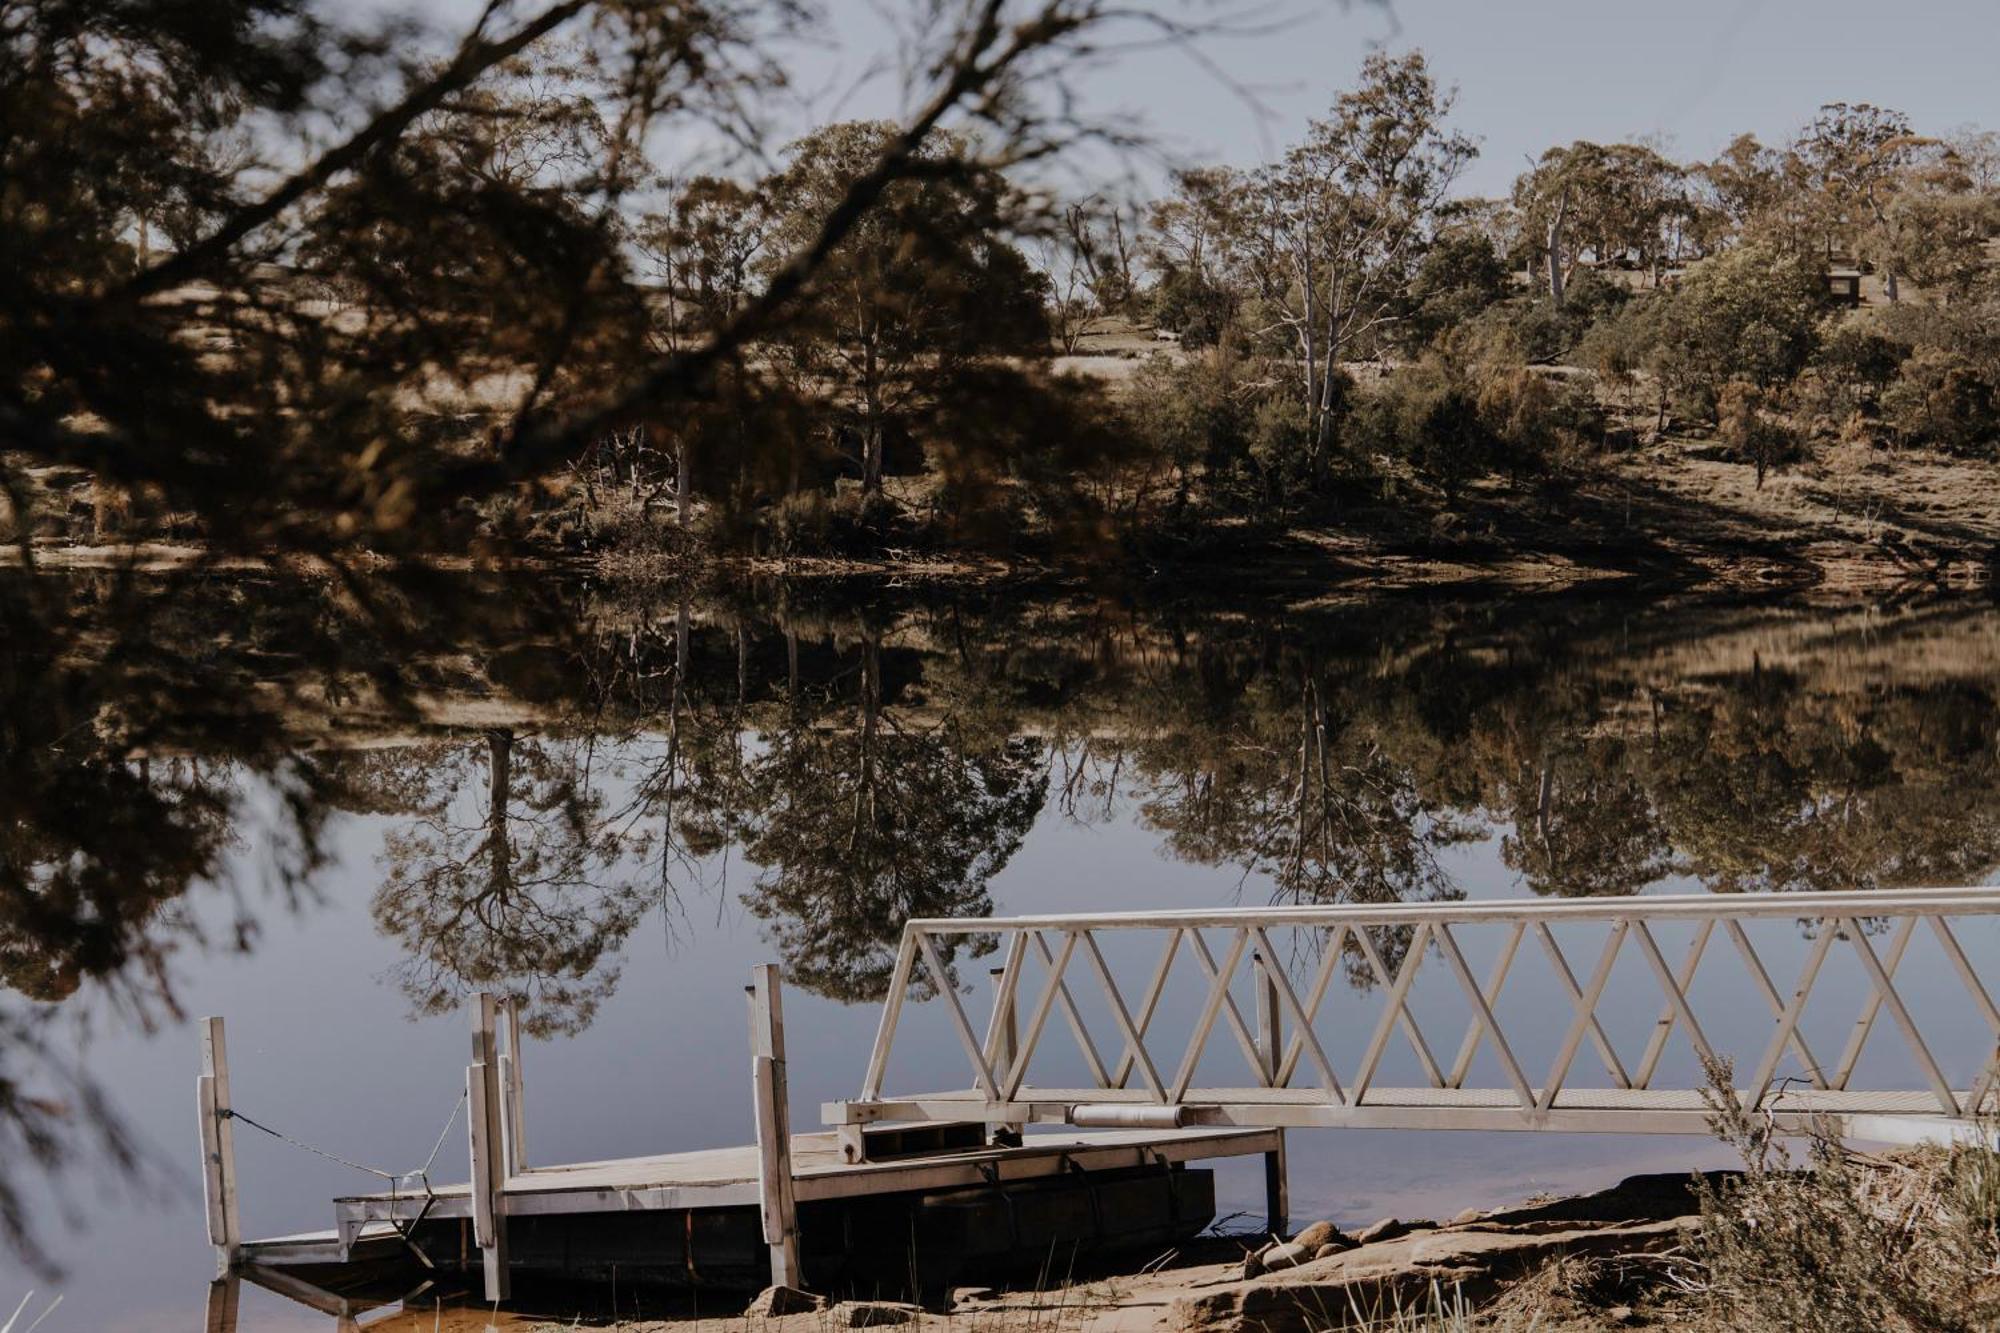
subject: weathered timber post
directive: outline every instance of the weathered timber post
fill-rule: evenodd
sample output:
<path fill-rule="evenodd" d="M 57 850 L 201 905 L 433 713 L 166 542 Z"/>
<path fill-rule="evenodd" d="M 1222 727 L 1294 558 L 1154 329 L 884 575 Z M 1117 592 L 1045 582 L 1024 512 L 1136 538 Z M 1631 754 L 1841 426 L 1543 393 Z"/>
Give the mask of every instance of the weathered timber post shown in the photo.
<path fill-rule="evenodd" d="M 1017 998 L 1019 979 L 1016 975 L 1010 984 L 1008 965 L 989 969 L 990 977 L 995 987 L 994 1011 L 991 1018 L 988 1037 L 988 1061 L 996 1080 L 1004 1084 L 1018 1053 L 1019 1039 Z M 1024 1130 L 1022 1123 L 994 1125 L 990 1137 L 996 1142 L 1018 1147 Z M 1014 968 L 1019 968 L 1022 954 L 1018 950 L 1012 955 Z"/>
<path fill-rule="evenodd" d="M 802 1280 L 792 1167 L 780 968 L 772 963 L 752 967 L 752 984 L 746 988 L 750 1005 L 753 1087 L 759 1170 L 759 1196 L 763 1235 L 769 1251 L 772 1286 L 800 1287 Z"/>
<path fill-rule="evenodd" d="M 467 1070 L 467 1110 L 470 1157 L 470 1187 L 474 1217 L 474 1239 L 481 1251 L 485 1299 L 491 1302 L 506 1300 L 510 1293 L 505 1231 L 503 1097 L 496 1040 L 496 998 L 483 991 L 475 996 L 471 1008 L 473 1061 Z"/>
<path fill-rule="evenodd" d="M 1276 984 L 1271 969 L 1275 964 L 1259 951 L 1252 954 L 1252 968 L 1257 1024 L 1257 1044 L 1262 1082 L 1276 1087 L 1283 1060 L 1282 1017 L 1278 1006 Z M 1276 1148 L 1264 1154 L 1264 1163 L 1267 1206 L 1267 1232 L 1278 1236 L 1286 1235 L 1289 1220 L 1288 1177 L 1284 1130 L 1276 1129 Z"/>
<path fill-rule="evenodd" d="M 501 1035 L 504 1039 L 504 1048 L 500 1057 L 500 1084 L 504 1097 L 505 1113 L 502 1118 L 505 1146 L 504 1157 L 508 1176 L 518 1174 L 526 1169 L 524 1089 L 519 1002 L 514 996 L 500 1000 Z"/>
<path fill-rule="evenodd" d="M 205 1333 L 238 1333 L 241 1279 L 233 1274 L 211 1282 L 207 1293 L 204 1326 Z"/>
<path fill-rule="evenodd" d="M 231 1115 L 232 1108 L 223 1018 L 212 1016 L 203 1019 L 201 1030 L 201 1067 L 197 1082 L 198 1113 L 203 1172 L 205 1212 L 209 1239 L 215 1250 L 217 1278 L 227 1277 L 240 1256 L 241 1238 L 236 1163 Z"/>

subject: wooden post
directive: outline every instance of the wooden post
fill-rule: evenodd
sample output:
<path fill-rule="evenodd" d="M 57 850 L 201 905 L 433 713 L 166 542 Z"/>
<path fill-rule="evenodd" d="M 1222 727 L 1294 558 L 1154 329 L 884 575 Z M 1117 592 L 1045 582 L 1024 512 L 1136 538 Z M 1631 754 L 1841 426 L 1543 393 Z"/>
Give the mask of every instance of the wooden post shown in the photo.
<path fill-rule="evenodd" d="M 776 964 L 763 964 L 752 967 L 752 984 L 746 988 L 750 1003 L 753 1087 L 759 1166 L 760 1206 L 763 1234 L 769 1250 L 772 1286 L 801 1287 L 797 1218 L 789 1139 L 790 1135 L 780 969 Z"/>
<path fill-rule="evenodd" d="M 504 1158 L 503 1103 L 496 1038 L 496 999 L 491 993 L 477 993 L 471 1006 L 473 1063 L 467 1069 L 467 1099 L 470 1176 L 475 1239 L 482 1253 L 485 1300 L 492 1302 L 507 1300 L 510 1293 L 504 1222 L 506 1166 Z"/>
<path fill-rule="evenodd" d="M 520 1022 L 518 1001 L 510 996 L 500 1002 L 501 1034 L 504 1038 L 504 1049 L 500 1057 L 500 1085 L 504 1096 L 505 1110 L 502 1120 L 505 1142 L 506 1172 L 511 1176 L 526 1171 L 524 1088 Z"/>
<path fill-rule="evenodd" d="M 241 1237 L 236 1160 L 230 1111 L 232 1107 L 223 1018 L 212 1015 L 203 1019 L 201 1029 L 201 1068 L 197 1083 L 198 1114 L 203 1166 L 205 1212 L 210 1243 L 215 1248 L 217 1277 L 227 1277 L 240 1255 Z"/>
<path fill-rule="evenodd" d="M 1251 955 L 1257 1026 L 1257 1044 L 1262 1076 L 1268 1084 L 1276 1085 L 1283 1058 L 1282 1015 L 1278 1004 L 1276 983 L 1271 971 L 1275 964 L 1259 951 Z M 1285 1236 L 1289 1222 L 1288 1177 L 1284 1131 L 1277 1129 L 1277 1148 L 1264 1154 L 1264 1162 L 1267 1208 L 1267 1231 L 1274 1236 Z"/>
<path fill-rule="evenodd" d="M 240 1278 L 231 1275 L 212 1282 L 207 1291 L 204 1327 L 206 1333 L 238 1333 L 240 1293 Z"/>
<path fill-rule="evenodd" d="M 992 1065 L 996 1080 L 1004 1081 L 1017 1056 L 1019 1047 L 1018 1004 L 1016 999 L 1019 981 L 1011 989 L 1006 983 L 1007 967 L 999 966 L 988 970 L 994 986 L 996 1011 L 991 1024 Z M 1018 1147 L 1025 1127 L 1017 1122 L 992 1126 L 990 1137 L 993 1141 Z M 1024 955 L 1018 952 L 1014 956 L 1018 959 Z"/>

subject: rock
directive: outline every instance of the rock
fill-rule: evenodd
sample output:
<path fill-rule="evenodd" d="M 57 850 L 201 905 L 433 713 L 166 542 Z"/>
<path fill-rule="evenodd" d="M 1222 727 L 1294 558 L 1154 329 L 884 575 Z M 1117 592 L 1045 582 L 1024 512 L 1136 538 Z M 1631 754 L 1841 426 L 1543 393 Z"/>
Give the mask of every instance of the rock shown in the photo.
<path fill-rule="evenodd" d="M 1348 1238 L 1344 1237 L 1339 1241 L 1331 1242 L 1320 1247 L 1314 1255 L 1315 1259 L 1325 1259 L 1333 1257 L 1356 1247 Z"/>
<path fill-rule="evenodd" d="M 834 1307 L 832 1320 L 837 1326 L 849 1328 L 865 1328 L 898 1326 L 914 1322 L 922 1313 L 921 1308 L 912 1304 L 876 1301 L 846 1301 Z"/>
<path fill-rule="evenodd" d="M 1443 1290 L 1459 1289 L 1470 1301 L 1484 1301 L 1505 1282 L 1535 1270 L 1557 1256 L 1601 1257 L 1657 1251 L 1685 1243 L 1699 1219 L 1687 1216 L 1667 1220 L 1603 1225 L 1533 1221 L 1512 1229 L 1488 1218 L 1479 1229 L 1425 1231 L 1343 1252 L 1301 1268 L 1269 1272 L 1249 1280 L 1226 1283 L 1174 1301 L 1166 1324 L 1185 1333 L 1234 1333 L 1250 1327 L 1266 1333 L 1304 1333 L 1324 1326 L 1324 1311 L 1351 1308 L 1392 1308 L 1426 1300 L 1434 1282 Z"/>
<path fill-rule="evenodd" d="M 1294 1241 L 1268 1247 L 1258 1255 L 1262 1272 L 1295 1267 L 1316 1258 L 1318 1247 Z"/>
<path fill-rule="evenodd" d="M 1607 1319 L 1612 1323 L 1624 1325 L 1633 1325 L 1639 1323 L 1640 1319 L 1635 1309 L 1628 1305 L 1620 1305 L 1609 1308 L 1606 1312 Z"/>
<path fill-rule="evenodd" d="M 1482 1211 L 1476 1208 L 1467 1208 L 1452 1218 L 1450 1225 L 1460 1226 L 1481 1220 L 1485 1215 Z"/>
<path fill-rule="evenodd" d="M 1354 1248 L 1354 1242 L 1329 1221 L 1323 1220 L 1312 1224 L 1296 1234 L 1292 1239 L 1292 1244 L 1305 1247 L 1315 1253 L 1331 1245 L 1343 1249 Z"/>
<path fill-rule="evenodd" d="M 826 1307 L 824 1298 L 791 1287 L 774 1285 L 765 1289 L 754 1298 L 743 1314 L 745 1318 L 773 1318 L 789 1315 L 816 1312 Z"/>
<path fill-rule="evenodd" d="M 1428 1219 L 1409 1221 L 1387 1216 L 1352 1234 L 1354 1241 L 1360 1245 L 1368 1245 L 1396 1239 L 1416 1231 L 1435 1229 L 1436 1224 Z"/>

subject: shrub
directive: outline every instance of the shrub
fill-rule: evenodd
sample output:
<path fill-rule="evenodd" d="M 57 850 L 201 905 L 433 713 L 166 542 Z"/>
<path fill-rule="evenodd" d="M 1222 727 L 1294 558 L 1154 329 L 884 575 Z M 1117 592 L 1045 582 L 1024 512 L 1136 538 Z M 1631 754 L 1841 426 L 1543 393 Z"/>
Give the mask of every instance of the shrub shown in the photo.
<path fill-rule="evenodd" d="M 1513 293 L 1513 277 L 1489 238 L 1478 231 L 1451 231 L 1440 237 L 1421 261 L 1409 290 L 1405 312 L 1393 329 L 1393 339 L 1405 354 L 1416 355 L 1440 337 L 1507 299 Z"/>
<path fill-rule="evenodd" d="M 1797 432 L 1778 415 L 1770 411 L 1767 392 L 1745 381 L 1733 380 L 1724 385 L 1718 399 L 1718 432 L 1721 440 L 1741 458 L 1756 467 L 1756 488 L 1761 489 L 1770 469 L 1795 460 L 1801 451 Z"/>
<path fill-rule="evenodd" d="M 1134 428 L 1179 477 L 1178 499 L 1185 504 L 1197 473 L 1225 486 L 1229 478 L 1248 458 L 1252 410 L 1252 386 L 1246 383 L 1242 359 L 1225 345 L 1181 360 L 1163 352 L 1146 360 L 1135 379 L 1128 400 Z"/>
<path fill-rule="evenodd" d="M 786 496 L 771 506 L 764 519 L 770 554 L 800 556 L 833 556 L 875 554 L 892 541 L 899 517 L 895 504 L 883 495 L 863 495 L 856 487 L 830 495 L 818 490 L 802 491 Z"/>
<path fill-rule="evenodd" d="M 1883 1159 L 1853 1157 L 1827 1130 L 1810 1135 L 1804 1167 L 1799 1170 L 1765 1121 L 1744 1113 L 1731 1092 L 1710 1093 L 1712 1129 L 1741 1153 L 1747 1170 L 1739 1177 L 1697 1181 L 1703 1210 L 1697 1252 L 1705 1277 L 1694 1290 L 1703 1326 L 1760 1333 L 1820 1330 L 1967 1331 L 2000 1327 L 2000 1285 L 1992 1277 L 2000 1263 L 2000 1155 L 1983 1145 L 1919 1149 Z M 1709 1075 L 1719 1089 L 1730 1086 L 1729 1070 L 1719 1067 Z"/>
<path fill-rule="evenodd" d="M 1255 470 L 1265 498 L 1275 503 L 1294 501 L 1314 490 L 1321 478 L 1312 474 L 1311 461 L 1313 443 L 1311 415 L 1302 399 L 1295 393 L 1275 394 L 1262 395 L 1252 409 L 1248 430 L 1248 457 Z"/>
<path fill-rule="evenodd" d="M 1489 368 L 1482 377 L 1477 403 L 1480 416 L 1496 441 L 1506 468 L 1517 481 L 1525 475 L 1566 470 L 1588 453 L 1601 447 L 1604 437 L 1604 413 L 1597 400 L 1594 379 L 1587 375 L 1555 377 L 1522 366 Z"/>
<path fill-rule="evenodd" d="M 1817 414 L 1838 422 L 1876 409 L 1882 393 L 1895 379 L 1902 363 L 1909 355 L 1912 347 L 1898 339 L 1886 336 L 1865 324 L 1851 319 L 1837 324 L 1824 334 L 1801 386 L 1802 398 Z"/>
<path fill-rule="evenodd" d="M 1190 348 L 1212 347 L 1219 342 L 1235 315 L 1236 295 L 1228 288 L 1200 278 L 1186 270 L 1175 270 L 1161 279 L 1148 294 L 1148 308 L 1154 322 L 1160 327 L 1179 334 L 1183 346 Z"/>
<path fill-rule="evenodd" d="M 1903 441 L 1969 456 L 1992 457 L 2000 443 L 2000 386 L 1977 362 L 1960 353 L 1936 347 L 1921 349 L 1904 362 L 1894 383 L 1883 392 L 1881 403 L 1885 420 Z"/>
<path fill-rule="evenodd" d="M 1439 486 L 1453 498 L 1467 481 L 1484 474 L 1503 461 L 1502 443 L 1482 417 L 1476 392 L 1462 372 L 1442 358 L 1434 357 L 1392 376 L 1372 393 L 1362 396 L 1350 421 L 1349 444 L 1362 451 L 1405 460 L 1419 473 Z"/>
<path fill-rule="evenodd" d="M 1804 261 L 1751 243 L 1699 263 L 1667 298 L 1660 313 L 1659 344 L 1652 360 L 1665 385 L 1692 411 L 1717 420 L 1723 386 L 1735 378 L 1766 388 L 1792 381 L 1807 364 L 1817 348 L 1820 320 L 1829 300 L 1817 270 Z"/>

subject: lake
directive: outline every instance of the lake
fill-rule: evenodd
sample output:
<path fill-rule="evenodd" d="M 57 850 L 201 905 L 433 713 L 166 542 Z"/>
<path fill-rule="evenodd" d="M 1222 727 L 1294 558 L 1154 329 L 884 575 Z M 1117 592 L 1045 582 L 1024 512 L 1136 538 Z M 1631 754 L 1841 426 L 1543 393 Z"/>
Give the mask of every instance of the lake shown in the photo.
<path fill-rule="evenodd" d="M 372 1167 L 404 1170 L 425 1160 L 457 1098 L 468 1047 L 462 1000 L 481 988 L 522 997 L 532 1158 L 580 1160 L 747 1142 L 752 1133 L 742 986 L 753 962 L 785 965 L 794 1121 L 813 1126 L 819 1102 L 855 1094 L 903 919 L 1103 909 L 1989 883 L 2000 860 L 2000 614 L 1989 601 L 1911 599 L 1877 606 L 1420 597 L 1272 602 L 1154 589 L 1117 597 L 1035 588 L 721 578 L 682 591 L 530 576 L 331 577 L 49 575 L 0 587 L 5 829 L 0 850 L 0 1078 L 65 1105 L 0 1115 L 0 1180 L 58 1278 L 0 1249 L 0 1314 L 30 1288 L 65 1299 L 43 1330 L 193 1327 L 210 1270 L 195 1167 L 193 1016 L 227 1015 L 237 1107 L 304 1142 Z M 1293 1217 L 1433 1216 L 1646 1171 L 1728 1163 L 1726 1149 L 1701 1139 L 1330 1131 L 1294 1136 Z M 245 1228 L 254 1236 L 330 1226 L 329 1197 L 373 1187 L 365 1174 L 255 1133 L 239 1132 Z M 320 1328 L 332 1322 L 246 1287 L 243 1328 Z M 1262 1175 L 1249 1161 L 1219 1175 L 1221 1212 L 1261 1213 Z M 933 1021 L 897 1057 L 963 1075 L 948 1033 Z M 463 1175 L 463 1129 L 453 1127 L 439 1174 Z M 986 961 L 963 957 L 960 975 L 983 1002 Z M 35 1160 L 52 1151 L 70 1159 L 52 1179 Z"/>

